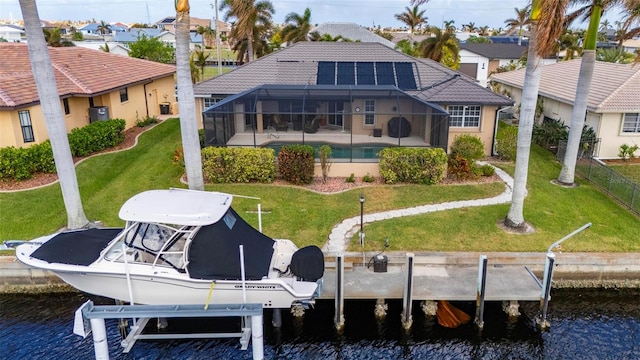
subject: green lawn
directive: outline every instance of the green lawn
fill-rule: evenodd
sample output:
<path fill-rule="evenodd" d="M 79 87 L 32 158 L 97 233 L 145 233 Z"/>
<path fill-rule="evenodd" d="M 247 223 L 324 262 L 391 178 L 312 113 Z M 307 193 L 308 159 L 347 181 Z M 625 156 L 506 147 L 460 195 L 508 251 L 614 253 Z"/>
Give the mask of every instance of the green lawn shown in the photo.
<path fill-rule="evenodd" d="M 558 176 L 559 166 L 545 150 L 535 148 L 532 154 L 529 181 L 529 195 L 525 203 L 525 218 L 538 229 L 534 235 L 509 235 L 494 225 L 508 212 L 508 205 L 456 210 L 386 221 L 365 226 L 367 250 L 381 249 L 385 238 L 389 238 L 392 250 L 475 251 L 544 251 L 549 245 L 587 222 L 593 222 L 593 227 L 564 244 L 565 251 L 640 251 L 640 241 L 637 236 L 640 220 L 587 184 L 574 189 L 565 189 L 551 185 L 548 181 Z M 369 213 L 433 203 L 495 196 L 505 190 L 502 183 L 480 185 L 396 186 L 374 186 L 331 195 L 323 195 L 293 187 L 258 184 L 237 184 L 207 185 L 207 189 L 261 198 L 263 231 L 272 237 L 292 239 L 299 246 L 324 243 L 333 226 L 347 218 L 359 215 L 359 198 L 361 191 L 365 197 L 365 212 Z M 77 167 L 78 180 L 86 214 L 91 220 L 100 220 L 109 226 L 123 226 L 116 213 L 127 198 L 143 190 L 186 186 L 178 181 L 183 170 L 172 163 L 173 151 L 180 146 L 180 131 L 178 119 L 166 120 L 141 136 L 138 146 L 131 150 L 90 158 Z M 0 193 L 0 240 L 32 238 L 53 232 L 67 223 L 58 184 L 41 189 L 14 193 Z M 256 200 L 235 198 L 233 207 L 250 223 L 257 227 Z"/>
<path fill-rule="evenodd" d="M 640 163 L 632 163 L 634 164 L 622 165 L 607 165 L 611 168 L 620 174 L 635 182 L 635 183 L 640 185 Z"/>

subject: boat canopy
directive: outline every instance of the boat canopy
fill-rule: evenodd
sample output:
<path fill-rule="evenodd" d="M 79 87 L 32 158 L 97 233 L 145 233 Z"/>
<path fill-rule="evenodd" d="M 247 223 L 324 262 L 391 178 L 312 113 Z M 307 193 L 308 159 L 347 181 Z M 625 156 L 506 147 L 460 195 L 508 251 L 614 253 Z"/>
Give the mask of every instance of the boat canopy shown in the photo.
<path fill-rule="evenodd" d="M 167 190 L 152 190 L 143 192 L 134 196 L 125 202 L 118 215 L 121 219 L 127 221 L 171 224 L 187 226 L 199 226 L 212 224 L 218 222 L 231 206 L 232 196 L 229 194 L 181 189 L 169 189 Z"/>
<path fill-rule="evenodd" d="M 194 237 L 188 250 L 188 259 L 187 270 L 191 278 L 213 280 L 238 280 L 242 278 L 241 273 L 239 245 L 243 246 L 245 269 L 245 280 L 258 280 L 268 276 L 275 243 L 273 239 L 263 234 L 244 221 L 233 209 L 229 208 L 221 221 L 201 228 Z"/>

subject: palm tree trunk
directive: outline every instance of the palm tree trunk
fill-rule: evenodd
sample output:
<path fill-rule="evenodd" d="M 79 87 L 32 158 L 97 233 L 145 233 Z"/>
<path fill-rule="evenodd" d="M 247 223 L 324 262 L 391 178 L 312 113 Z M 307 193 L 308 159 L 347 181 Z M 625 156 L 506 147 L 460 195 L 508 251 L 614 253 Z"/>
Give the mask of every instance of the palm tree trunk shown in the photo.
<path fill-rule="evenodd" d="M 189 189 L 196 190 L 204 190 L 204 184 L 196 114 L 194 93 L 191 78 L 191 73 L 189 47 L 189 35 L 190 15 L 189 17 L 188 7 L 186 11 L 177 11 L 176 22 L 176 66 L 177 76 L 178 98 L 180 106 L 180 122 L 182 139 L 185 161 L 185 165 Z"/>
<path fill-rule="evenodd" d="M 535 33 L 536 24 L 534 22 L 531 27 L 526 68 L 522 98 L 518 132 L 516 162 L 513 193 L 511 204 L 508 214 L 505 220 L 505 225 L 511 228 L 524 228 L 526 225 L 523 213 L 524 203 L 524 199 L 526 195 L 526 189 L 531 142 L 541 71 L 542 64 L 541 57 L 536 53 L 537 40 Z"/>
<path fill-rule="evenodd" d="M 60 102 L 60 99 L 48 50 L 43 34 L 35 0 L 19 0 L 23 17 L 28 44 L 29 55 L 32 69 L 49 138 L 51 143 L 56 169 L 60 182 L 61 189 L 67 215 L 67 229 L 77 229 L 87 226 L 89 222 L 84 213 L 76 175 L 67 135 L 67 131 Z"/>
<path fill-rule="evenodd" d="M 563 184 L 573 184 L 575 179 L 575 170 L 582 132 L 584 126 L 589 93 L 595 65 L 596 51 L 595 52 L 601 11 L 601 7 L 594 2 L 594 4 L 586 37 L 581 63 L 573 110 L 570 125 L 570 129 L 562 168 L 557 181 Z"/>
<path fill-rule="evenodd" d="M 254 55 L 253 42 L 253 38 L 252 34 L 248 34 L 247 39 L 248 42 L 247 45 L 248 61 L 249 63 L 254 61 Z M 254 29 L 249 30 L 252 32 L 253 30 Z"/>

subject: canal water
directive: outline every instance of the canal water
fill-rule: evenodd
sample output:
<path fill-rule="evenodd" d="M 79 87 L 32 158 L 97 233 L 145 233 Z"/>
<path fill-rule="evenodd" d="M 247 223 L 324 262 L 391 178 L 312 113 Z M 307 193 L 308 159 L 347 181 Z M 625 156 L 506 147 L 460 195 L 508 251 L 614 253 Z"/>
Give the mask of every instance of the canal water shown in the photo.
<path fill-rule="evenodd" d="M 533 322 L 539 308 L 537 303 L 523 303 L 520 308 L 522 315 L 516 322 L 510 322 L 497 303 L 487 303 L 484 332 L 478 333 L 472 323 L 456 329 L 447 329 L 438 325 L 436 319 L 426 319 L 416 303 L 413 316 L 415 322 L 409 334 L 403 331 L 400 323 L 401 303 L 396 301 L 389 302 L 388 317 L 383 321 L 376 321 L 373 315 L 374 301 L 348 301 L 345 305 L 346 326 L 343 335 L 336 335 L 333 326 L 333 302 L 319 301 L 315 309 L 307 312 L 302 322 L 294 320 L 289 313 L 283 312 L 283 328 L 277 332 L 270 326 L 272 313 L 265 310 L 265 359 L 499 359 L 640 359 L 640 290 L 558 290 L 552 292 L 548 318 L 552 327 L 547 331 L 539 331 Z M 38 295 L 0 295 L 0 359 L 92 359 L 94 355 L 91 335 L 85 339 L 72 334 L 74 310 L 89 298 L 97 304 L 112 304 L 110 300 L 75 293 Z M 111 359 L 252 359 L 251 347 L 246 351 L 240 350 L 239 339 L 138 341 L 129 354 L 123 354 L 120 347 L 120 337 L 116 321 L 107 319 L 107 331 Z M 196 331 L 237 331 L 238 320 L 181 320 L 170 320 L 167 332 Z M 473 316 L 474 303 L 456 303 L 457 306 Z M 153 325 L 149 331 L 156 331 Z"/>

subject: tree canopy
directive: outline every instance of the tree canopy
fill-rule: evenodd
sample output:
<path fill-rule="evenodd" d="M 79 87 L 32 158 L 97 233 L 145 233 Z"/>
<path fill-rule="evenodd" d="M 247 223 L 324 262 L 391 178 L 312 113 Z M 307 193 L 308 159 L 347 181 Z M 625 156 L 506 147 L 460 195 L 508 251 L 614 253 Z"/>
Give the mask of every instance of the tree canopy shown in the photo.
<path fill-rule="evenodd" d="M 129 45 L 129 56 L 132 57 L 163 63 L 174 62 L 174 50 L 172 46 L 154 37 L 149 37 L 144 34 L 137 38 L 139 39 Z"/>

